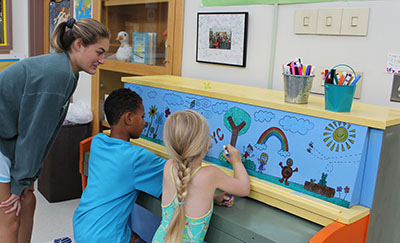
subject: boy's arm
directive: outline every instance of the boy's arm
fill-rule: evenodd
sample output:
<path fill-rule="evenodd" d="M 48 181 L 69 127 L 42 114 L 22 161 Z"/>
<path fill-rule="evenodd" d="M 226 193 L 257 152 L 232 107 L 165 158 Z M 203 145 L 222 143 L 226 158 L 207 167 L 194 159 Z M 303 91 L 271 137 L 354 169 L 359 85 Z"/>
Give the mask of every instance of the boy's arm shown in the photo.
<path fill-rule="evenodd" d="M 144 192 L 156 197 L 160 197 L 162 190 L 163 170 L 166 160 L 157 156 L 151 152 L 143 148 L 139 148 L 136 159 L 134 171 L 135 175 L 135 185 L 136 189 Z"/>

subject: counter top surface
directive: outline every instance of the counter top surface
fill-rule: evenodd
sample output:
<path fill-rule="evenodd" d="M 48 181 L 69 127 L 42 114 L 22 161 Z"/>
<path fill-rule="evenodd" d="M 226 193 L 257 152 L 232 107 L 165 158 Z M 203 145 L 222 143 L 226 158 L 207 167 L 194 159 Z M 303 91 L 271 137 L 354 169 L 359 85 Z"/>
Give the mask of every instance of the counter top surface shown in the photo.
<path fill-rule="evenodd" d="M 121 81 L 142 85 L 172 90 L 226 100 L 265 107 L 269 108 L 306 115 L 346 122 L 379 129 L 386 129 L 387 127 L 400 124 L 400 109 L 366 104 L 357 102 L 353 102 L 351 112 L 334 112 L 325 110 L 324 97 L 310 96 L 308 104 L 293 104 L 284 102 L 284 92 L 282 91 L 265 89 L 247 86 L 197 79 L 166 75 L 159 75 L 157 76 L 147 76 L 123 77 Z"/>

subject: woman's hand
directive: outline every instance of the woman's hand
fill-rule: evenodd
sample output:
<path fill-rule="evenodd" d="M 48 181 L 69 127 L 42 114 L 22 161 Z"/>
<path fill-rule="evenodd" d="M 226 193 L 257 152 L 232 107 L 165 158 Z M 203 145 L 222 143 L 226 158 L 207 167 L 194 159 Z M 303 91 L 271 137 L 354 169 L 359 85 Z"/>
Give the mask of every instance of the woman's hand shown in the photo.
<path fill-rule="evenodd" d="M 4 208 L 12 206 L 11 207 L 11 208 L 5 211 L 5 214 L 8 214 L 13 212 L 16 211 L 16 216 L 18 216 L 20 212 L 21 207 L 20 196 L 14 195 L 16 194 L 11 194 L 9 198 L 6 200 L 0 203 L 0 208 Z"/>
<path fill-rule="evenodd" d="M 232 207 L 234 203 L 234 197 L 231 195 L 225 192 L 221 193 L 218 193 L 214 195 L 214 200 L 217 205 L 221 206 Z"/>

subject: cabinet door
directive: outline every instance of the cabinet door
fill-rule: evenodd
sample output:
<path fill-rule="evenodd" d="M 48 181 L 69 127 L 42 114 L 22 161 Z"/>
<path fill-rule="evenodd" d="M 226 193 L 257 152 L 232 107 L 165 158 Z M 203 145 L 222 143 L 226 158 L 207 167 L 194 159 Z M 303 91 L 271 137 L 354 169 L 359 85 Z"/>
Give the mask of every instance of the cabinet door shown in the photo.
<path fill-rule="evenodd" d="M 92 87 L 91 91 L 92 95 L 93 125 L 93 134 L 99 133 L 102 127 L 108 127 L 108 123 L 104 119 L 102 105 L 107 94 L 118 88 L 122 88 L 121 77 L 127 76 L 146 75 L 181 75 L 183 22 L 184 10 L 184 0 L 93 0 L 93 17 L 105 24 L 109 30 L 111 35 L 109 52 L 107 53 L 105 63 L 99 66 L 99 69 L 93 77 Z M 121 55 L 117 55 L 122 45 L 120 40 L 116 40 L 118 35 L 122 30 L 130 37 L 124 44 L 129 47 L 124 49 Z M 125 55 L 129 58 L 120 58 Z"/>
<path fill-rule="evenodd" d="M 109 30 L 111 35 L 110 44 L 110 49 L 106 58 L 106 64 L 100 68 L 107 70 L 128 73 L 136 75 L 171 74 L 180 75 L 180 56 L 174 56 L 175 51 L 181 54 L 181 37 L 177 39 L 175 31 L 181 29 L 182 23 L 178 23 L 176 19 L 178 8 L 177 2 L 184 2 L 173 0 L 107 0 L 103 1 L 95 1 L 94 6 L 94 17 L 104 23 Z M 122 40 L 118 40 L 118 34 L 122 31 L 126 32 Z"/>

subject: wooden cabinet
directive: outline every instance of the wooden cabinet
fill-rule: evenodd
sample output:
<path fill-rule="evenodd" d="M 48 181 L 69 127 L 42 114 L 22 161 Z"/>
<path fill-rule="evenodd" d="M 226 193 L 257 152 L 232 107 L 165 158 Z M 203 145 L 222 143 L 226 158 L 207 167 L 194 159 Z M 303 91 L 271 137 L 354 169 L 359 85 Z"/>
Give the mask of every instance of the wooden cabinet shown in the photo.
<path fill-rule="evenodd" d="M 96 134 L 109 124 L 104 120 L 104 115 L 102 107 L 106 95 L 118 88 L 123 88 L 121 77 L 125 76 L 158 75 L 166 74 L 181 75 L 182 43 L 184 9 L 184 0 L 93 0 L 93 17 L 105 24 L 109 30 L 111 35 L 109 52 L 106 56 L 105 64 L 99 66 L 99 69 L 92 79 L 92 88 L 91 92 L 92 96 L 93 126 L 93 134 Z M 132 32 L 139 32 L 156 33 L 155 52 L 155 63 L 151 65 L 147 64 L 139 64 L 128 61 L 118 61 L 114 55 L 121 44 L 116 39 L 119 31 L 124 31 L 128 33 L 130 38 L 129 42 L 132 46 Z"/>
<path fill-rule="evenodd" d="M 223 147 L 235 138 L 236 147 L 242 155 L 242 160 L 250 177 L 251 189 L 249 197 L 268 205 L 264 206 L 248 199 L 235 199 L 234 210 L 215 206 L 206 241 L 214 242 L 364 242 L 368 232 L 368 242 L 398 242 L 399 236 L 396 224 L 399 215 L 400 195 L 398 191 L 400 167 L 398 152 L 400 145 L 400 109 L 365 104 L 358 102 L 353 103 L 351 112 L 333 112 L 325 109 L 324 97 L 310 96 L 308 104 L 292 104 L 284 102 L 284 93 L 280 91 L 198 79 L 162 75 L 150 76 L 124 77 L 125 87 L 143 93 L 143 103 L 146 110 L 153 110 L 152 114 L 146 112 L 144 119 L 150 124 L 143 131 L 140 139 L 130 140 L 136 145 L 140 145 L 165 158 L 169 158 L 165 148 L 162 144 L 165 121 L 169 115 L 180 110 L 192 109 L 200 113 L 207 119 L 210 132 L 210 147 L 203 161 L 205 165 L 218 166 L 228 174 L 233 175 L 230 164 L 225 161 L 222 155 Z M 241 134 L 232 128 L 239 124 L 244 124 Z M 284 180 L 288 167 L 292 168 L 290 177 Z M 283 212 L 288 212 L 299 217 L 289 217 Z M 316 224 L 325 226 L 322 230 Z M 334 194 L 325 193 L 333 190 Z"/>

